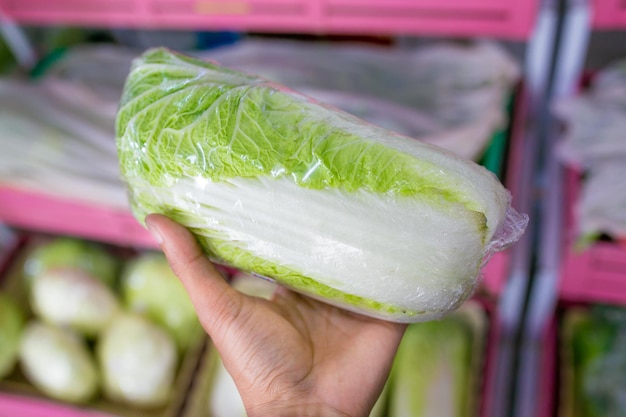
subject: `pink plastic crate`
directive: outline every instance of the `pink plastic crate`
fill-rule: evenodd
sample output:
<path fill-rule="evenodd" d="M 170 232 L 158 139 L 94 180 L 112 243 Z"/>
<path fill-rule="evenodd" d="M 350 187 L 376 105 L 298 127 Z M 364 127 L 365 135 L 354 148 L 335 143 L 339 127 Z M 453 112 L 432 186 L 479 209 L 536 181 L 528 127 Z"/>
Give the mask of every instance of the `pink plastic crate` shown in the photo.
<path fill-rule="evenodd" d="M 608 242 L 597 242 L 584 251 L 578 251 L 572 247 L 575 234 L 574 207 L 577 200 L 580 187 L 580 174 L 570 169 L 565 175 L 565 214 L 564 255 L 562 263 L 560 283 L 560 298 L 569 301 L 626 303 L 626 245 Z"/>
<path fill-rule="evenodd" d="M 6 16 L 19 22 L 34 24 L 71 24 L 87 26 L 108 27 L 168 28 L 192 30 L 197 29 L 210 29 L 215 30 L 226 29 L 248 31 L 300 31 L 309 32 L 319 30 L 318 1 L 296 0 L 51 0 L 0 0 L 0 7 Z"/>
<path fill-rule="evenodd" d="M 69 24 L 111 27 L 139 27 L 193 29 L 225 29 L 246 31 L 293 32 L 301 33 L 422 34 L 453 36 L 488 36 L 518 39 L 527 39 L 533 27 L 538 0 L 448 0 L 444 2 L 437 0 L 87 0 L 0 0 L 0 6 L 6 15 L 20 22 L 35 24 Z"/>
<path fill-rule="evenodd" d="M 319 6 L 316 1 L 298 0 L 237 0 L 233 1 L 221 0 L 143 0 L 144 7 L 151 17 L 150 25 L 155 27 L 174 28 L 219 29 L 231 29 L 245 31 L 313 32 L 322 30 Z"/>
<path fill-rule="evenodd" d="M 593 11 L 592 26 L 596 29 L 622 29 L 626 28 L 626 0 L 593 0 Z"/>
<path fill-rule="evenodd" d="M 130 212 L 112 210 L 82 202 L 64 200 L 40 193 L 30 192 L 24 190 L 5 187 L 0 187 L 0 222 L 16 227 L 48 233 L 69 235 L 126 246 L 149 248 L 158 248 L 157 243 L 152 237 L 132 216 Z"/>
<path fill-rule="evenodd" d="M 33 24 L 72 24 L 99 27 L 124 27 L 138 25 L 143 25 L 149 22 L 149 16 L 145 13 L 141 0 L 0 0 L 0 9 L 5 16 L 19 22 Z"/>
<path fill-rule="evenodd" d="M 56 403 L 45 400 L 34 399 L 21 396 L 2 393 L 0 396 L 0 417 L 115 417 L 111 415 Z"/>
<path fill-rule="evenodd" d="M 330 32 L 373 32 L 441 35 L 446 36 L 490 36 L 523 39 L 528 37 L 533 27 L 536 13 L 537 1 L 531 0 L 449 0 L 445 1 L 435 0 L 324 0 L 323 13 L 327 20 L 326 26 Z"/>

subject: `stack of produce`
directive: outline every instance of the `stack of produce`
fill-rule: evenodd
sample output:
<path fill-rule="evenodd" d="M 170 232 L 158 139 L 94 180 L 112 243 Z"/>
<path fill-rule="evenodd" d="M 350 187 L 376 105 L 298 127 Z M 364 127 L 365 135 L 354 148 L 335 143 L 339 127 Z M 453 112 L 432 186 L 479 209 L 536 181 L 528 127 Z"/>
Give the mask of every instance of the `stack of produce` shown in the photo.
<path fill-rule="evenodd" d="M 576 231 L 579 245 L 583 247 L 603 237 L 617 241 L 626 240 L 626 137 L 624 133 L 626 129 L 626 61 L 618 61 L 597 73 L 589 87 L 577 96 L 557 103 L 555 111 L 565 124 L 565 136 L 559 148 L 560 156 L 566 164 L 582 173 L 583 179 L 580 198 L 576 203 Z"/>
<path fill-rule="evenodd" d="M 71 238 L 56 238 L 36 245 L 26 256 L 21 284 L 26 302 L 8 288 L 0 298 L 0 336 L 2 349 L 0 361 L 1 376 L 7 379 L 18 378 L 19 371 L 42 394 L 53 399 L 73 403 L 90 404 L 102 399 L 125 406 L 153 409 L 165 406 L 173 395 L 175 379 L 183 357 L 193 345 L 201 341 L 201 328 L 186 292 L 171 270 L 162 254 L 147 252 L 128 259 L 114 255 L 110 249 L 97 244 Z"/>
<path fill-rule="evenodd" d="M 568 312 L 565 317 L 563 331 L 563 380 L 564 384 L 561 415 L 571 417 L 604 417 L 623 416 L 626 409 L 626 354 L 626 310 L 622 307 L 613 307 L 597 305 L 587 309 L 575 309 Z"/>

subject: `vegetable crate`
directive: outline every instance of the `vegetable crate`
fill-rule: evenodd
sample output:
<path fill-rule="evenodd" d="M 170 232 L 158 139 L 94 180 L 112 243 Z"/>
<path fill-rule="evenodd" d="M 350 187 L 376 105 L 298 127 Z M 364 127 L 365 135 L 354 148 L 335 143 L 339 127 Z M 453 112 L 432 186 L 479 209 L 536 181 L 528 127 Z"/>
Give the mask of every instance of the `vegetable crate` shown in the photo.
<path fill-rule="evenodd" d="M 118 210 L 78 201 L 71 201 L 54 196 L 22 189 L 0 186 L 0 220 L 10 226 L 49 233 L 71 235 L 126 246 L 130 245 L 139 248 L 157 248 L 157 244 L 149 233 L 126 211 Z"/>
<path fill-rule="evenodd" d="M 592 26 L 596 29 L 621 29 L 626 28 L 626 3 L 622 0 L 592 0 L 593 6 Z"/>
<path fill-rule="evenodd" d="M 564 253 L 562 262 L 559 292 L 561 299 L 568 301 L 607 302 L 622 304 L 626 304 L 626 244 L 614 242 L 598 241 L 585 250 L 577 250 L 573 244 L 575 228 L 574 224 L 575 206 L 579 194 L 581 182 L 581 174 L 571 169 L 566 172 L 565 179 L 565 190 L 564 219 L 565 223 L 563 241 Z"/>
<path fill-rule="evenodd" d="M 451 0 L 443 3 L 436 0 L 252 0 L 62 0 L 55 1 L 41 0 L 1 0 L 0 8 L 5 15 L 19 22 L 31 24 L 69 24 L 102 27 L 119 27 L 221 29 L 245 31 L 258 31 L 312 33 L 423 34 L 431 34 L 449 36 L 487 36 L 527 40 L 533 27 L 538 2 L 521 0 L 482 0 L 469 2 L 465 0 Z"/>
<path fill-rule="evenodd" d="M 184 402 L 200 357 L 205 338 L 200 335 L 190 343 L 189 347 L 180 353 L 170 394 L 165 404 L 150 408 L 132 407 L 119 402 L 114 402 L 103 395 L 98 395 L 87 402 L 79 405 L 50 398 L 28 381 L 23 363 L 16 363 L 11 372 L 0 381 L 0 417 L 174 417 L 178 416 Z M 25 316 L 27 323 L 35 318 L 29 302 L 29 295 L 25 285 L 26 279 L 25 267 L 28 256 L 37 245 L 57 236 L 22 234 L 17 240 L 14 247 L 5 252 L 11 254 L 0 268 L 0 290 L 18 305 Z M 103 247 L 122 260 L 129 260 L 137 254 L 125 248 L 103 245 Z M 94 341 L 84 342 L 90 350 Z"/>

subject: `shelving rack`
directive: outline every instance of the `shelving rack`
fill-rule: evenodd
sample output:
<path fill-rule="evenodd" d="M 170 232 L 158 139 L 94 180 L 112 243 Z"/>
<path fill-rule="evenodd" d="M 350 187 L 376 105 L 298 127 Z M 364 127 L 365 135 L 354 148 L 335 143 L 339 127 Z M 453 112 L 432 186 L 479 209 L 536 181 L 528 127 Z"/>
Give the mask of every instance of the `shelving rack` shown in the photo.
<path fill-rule="evenodd" d="M 557 101 L 571 97 L 579 92 L 585 69 L 585 60 L 589 51 L 590 37 L 594 31 L 626 30 L 626 3 L 618 0 L 565 0 L 559 26 L 559 38 L 554 63 L 552 84 L 545 101 L 544 133 L 540 139 L 542 144 L 543 169 L 539 177 L 541 194 L 539 241 L 537 245 L 537 268 L 529 294 L 529 301 L 523 332 L 516 396 L 515 417 L 550 417 L 558 415 L 558 385 L 557 358 L 559 354 L 558 339 L 559 323 L 556 315 L 559 304 L 564 301 L 609 302 L 616 301 L 616 294 L 609 294 L 606 290 L 594 295 L 594 288 L 609 288 L 606 284 L 607 275 L 626 277 L 626 252 L 610 244 L 598 244 L 581 254 L 573 251 L 571 238 L 572 195 L 577 192 L 577 183 L 558 159 L 555 148 L 561 133 L 557 120 L 550 115 L 550 106 Z M 611 266 L 613 271 L 603 271 L 602 261 L 608 258 L 619 261 Z M 618 294 L 622 299 L 626 294 Z"/>
<path fill-rule="evenodd" d="M 91 27 L 156 29 L 225 30 L 280 33 L 450 37 L 455 38 L 492 38 L 523 43 L 527 46 L 524 59 L 523 83 L 527 97 L 527 107 L 522 122 L 524 139 L 515 154 L 513 162 L 523 173 L 510 187 L 515 197 L 514 204 L 520 212 L 533 213 L 535 204 L 534 176 L 539 148 L 539 132 L 541 125 L 556 41 L 559 13 L 558 2 L 550 0 L 449 0 L 444 2 L 435 0 L 154 0 L 0 0 L 0 26 L 19 25 L 70 25 Z M 535 216 L 531 216 L 531 222 L 523 239 L 512 248 L 504 287 L 497 300 L 498 336 L 495 361 L 487 378 L 486 395 L 488 399 L 482 417 L 502 417 L 511 415 L 515 376 L 514 358 L 517 353 L 515 343 L 519 333 L 531 275 L 533 244 L 538 226 Z M 615 16 L 609 12 L 601 23 L 611 26 Z M 137 242 L 141 242 L 141 231 L 137 231 Z M 118 225 L 117 218 L 112 215 L 111 222 Z M 0 199 L 8 197 L 0 192 Z"/>

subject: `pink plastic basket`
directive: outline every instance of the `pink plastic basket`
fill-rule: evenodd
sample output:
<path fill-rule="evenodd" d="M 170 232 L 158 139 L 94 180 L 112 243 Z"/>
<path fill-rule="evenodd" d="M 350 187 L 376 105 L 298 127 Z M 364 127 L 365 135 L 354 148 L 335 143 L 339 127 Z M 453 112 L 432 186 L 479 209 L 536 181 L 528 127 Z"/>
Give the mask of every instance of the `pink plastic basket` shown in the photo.
<path fill-rule="evenodd" d="M 0 396 L 0 417 L 114 417 L 114 416 L 80 408 L 54 403 L 49 401 L 2 393 Z"/>
<path fill-rule="evenodd" d="M 135 27 L 256 31 L 311 33 L 408 34 L 425 34 L 451 36 L 487 36 L 518 39 L 527 39 L 533 27 L 538 2 L 534 0 L 449 0 L 444 2 L 434 0 L 82 0 L 0 0 L 0 7 L 8 17 L 20 22 L 35 24 L 70 24 L 106 27 Z"/>
<path fill-rule="evenodd" d="M 565 175 L 565 218 L 566 226 L 564 230 L 564 255 L 562 263 L 560 283 L 560 298 L 569 301 L 626 303 L 626 247 L 615 243 L 607 242 L 597 242 L 584 251 L 577 251 L 573 246 L 575 228 L 574 217 L 574 207 L 577 200 L 580 187 L 580 174 L 570 169 Z"/>
<path fill-rule="evenodd" d="M 425 33 L 446 36 L 492 36 L 510 38 L 527 38 L 532 30 L 536 11 L 537 2 L 520 0 L 478 0 L 474 1 L 460 0 L 449 0 L 445 1 L 435 0 L 325 0 L 323 14 L 327 19 L 326 26 L 330 32 L 367 32 L 408 33 L 412 34 Z"/>
<path fill-rule="evenodd" d="M 592 26 L 596 29 L 622 29 L 626 28 L 626 1 L 622 0 L 593 0 L 593 15 Z"/>
<path fill-rule="evenodd" d="M 0 9 L 6 17 L 22 23 L 37 24 L 72 24 L 99 27 L 125 27 L 144 24 L 149 17 L 145 12 L 139 0 L 5 0 L 0 0 Z"/>
<path fill-rule="evenodd" d="M 159 246 L 152 237 L 132 216 L 129 212 L 113 210 L 81 202 L 64 200 L 49 195 L 6 187 L 0 187 L 0 221 L 9 225 L 29 230 L 54 234 L 70 235 L 83 238 L 117 244 L 123 246 L 131 246 L 141 248 L 155 248 Z"/>

